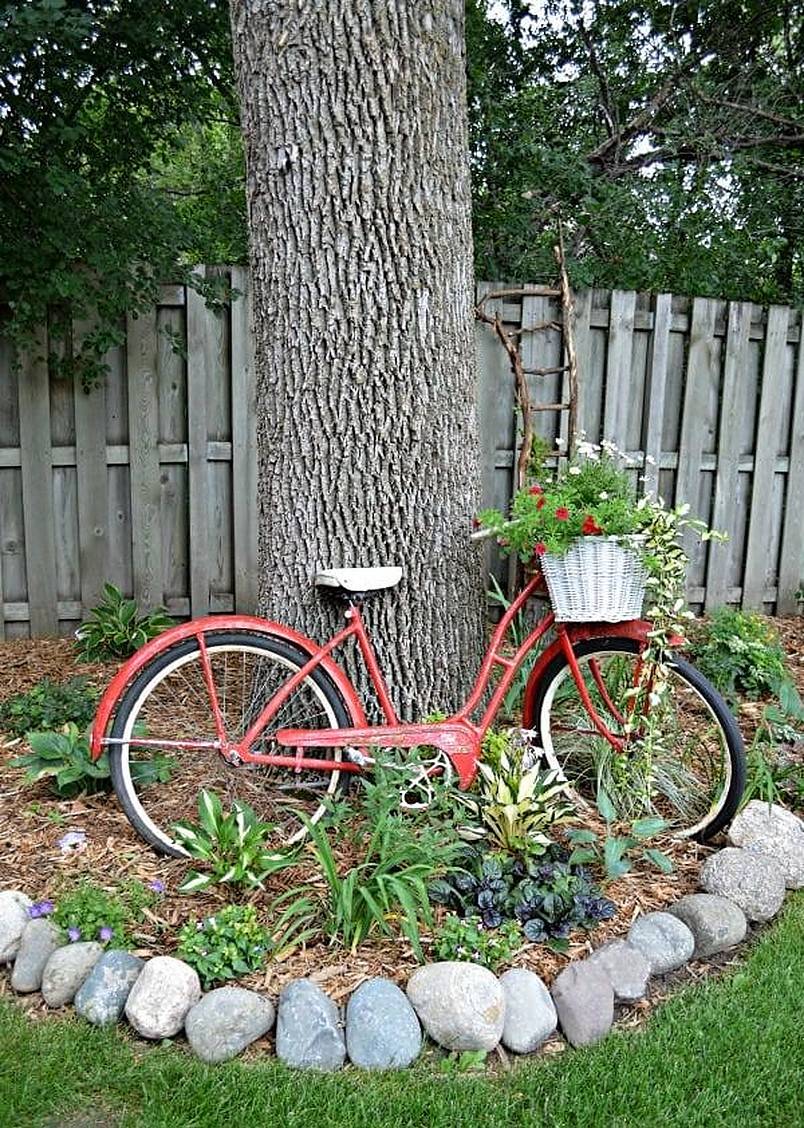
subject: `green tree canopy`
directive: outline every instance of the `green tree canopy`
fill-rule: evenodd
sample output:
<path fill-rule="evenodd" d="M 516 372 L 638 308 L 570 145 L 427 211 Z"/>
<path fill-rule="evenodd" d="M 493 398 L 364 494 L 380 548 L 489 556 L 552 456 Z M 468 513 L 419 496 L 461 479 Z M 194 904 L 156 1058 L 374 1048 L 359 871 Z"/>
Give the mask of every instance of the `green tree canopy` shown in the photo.
<path fill-rule="evenodd" d="M 551 276 L 556 211 L 566 222 L 572 282 L 770 301 L 804 301 L 801 218 L 804 213 L 804 0 L 494 0 L 467 0 L 467 53 L 477 274 L 486 278 L 532 280 Z M 0 302 L 7 306 L 11 334 L 20 339 L 48 318 L 55 337 L 77 317 L 97 322 L 73 364 L 91 381 L 106 348 L 120 338 L 120 315 L 150 306 L 158 279 L 188 277 L 193 262 L 243 261 L 246 254 L 243 155 L 233 86 L 228 5 L 224 0 L 12 0 L 0 6 Z"/>

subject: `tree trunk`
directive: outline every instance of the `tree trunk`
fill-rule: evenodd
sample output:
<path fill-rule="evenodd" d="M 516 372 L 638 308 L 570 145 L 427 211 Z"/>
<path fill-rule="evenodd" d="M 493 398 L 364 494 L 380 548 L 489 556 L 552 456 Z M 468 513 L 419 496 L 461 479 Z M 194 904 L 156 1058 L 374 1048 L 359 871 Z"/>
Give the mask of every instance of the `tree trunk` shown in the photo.
<path fill-rule="evenodd" d="M 467 538 L 479 495 L 472 312 L 472 260 L 463 37 L 463 3 L 458 0 L 231 0 L 233 38 L 245 136 L 258 385 L 261 612 L 321 638 L 342 622 L 342 612 L 321 600 L 311 583 L 320 566 L 403 565 L 403 585 L 366 602 L 366 616 L 396 703 L 406 718 L 459 705 L 479 657 L 483 631 L 481 555 Z"/>

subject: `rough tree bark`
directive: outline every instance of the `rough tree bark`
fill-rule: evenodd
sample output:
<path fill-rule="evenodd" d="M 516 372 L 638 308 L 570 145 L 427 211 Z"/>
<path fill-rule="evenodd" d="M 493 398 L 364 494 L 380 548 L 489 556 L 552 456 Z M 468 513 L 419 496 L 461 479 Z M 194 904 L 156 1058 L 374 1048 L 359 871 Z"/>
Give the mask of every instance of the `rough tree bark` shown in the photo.
<path fill-rule="evenodd" d="M 318 567 L 400 563 L 406 576 L 400 589 L 367 602 L 366 613 L 398 707 L 407 718 L 459 703 L 481 647 L 483 598 L 480 555 L 467 539 L 479 492 L 472 315 L 472 268 L 462 0 L 231 0 L 233 39 L 245 137 L 258 381 L 260 500 L 260 611 L 316 637 L 330 631 L 340 614 L 315 595 L 310 582 Z"/>

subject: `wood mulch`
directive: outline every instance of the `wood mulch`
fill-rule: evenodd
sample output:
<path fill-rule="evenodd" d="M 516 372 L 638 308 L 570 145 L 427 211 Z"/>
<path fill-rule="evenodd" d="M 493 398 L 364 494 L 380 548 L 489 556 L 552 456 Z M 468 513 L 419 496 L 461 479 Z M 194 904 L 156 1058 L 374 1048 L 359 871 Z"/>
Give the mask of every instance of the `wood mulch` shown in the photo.
<path fill-rule="evenodd" d="M 22 771 L 10 766 L 10 760 L 24 749 L 22 742 L 3 742 L 0 736 L 0 888 L 19 888 L 35 899 L 54 898 L 84 877 L 112 889 L 126 878 L 163 881 L 168 889 L 138 933 L 140 955 L 166 954 L 174 949 L 178 930 L 191 916 L 203 917 L 219 909 L 230 900 L 251 900 L 259 909 L 290 884 L 304 879 L 303 869 L 284 874 L 264 891 L 245 896 L 218 889 L 185 896 L 175 892 L 189 867 L 186 861 L 161 857 L 139 839 L 111 793 L 60 801 L 51 795 L 46 782 L 25 786 Z M 617 916 L 590 933 L 577 936 L 563 955 L 536 945 L 526 945 L 517 956 L 517 966 L 528 966 L 549 983 L 570 960 L 582 957 L 606 940 L 626 934 L 637 914 L 661 908 L 696 889 L 700 866 L 713 848 L 678 840 L 662 846 L 673 858 L 674 871 L 668 875 L 641 868 L 606 886 L 605 892 L 618 906 Z M 319 943 L 294 951 L 240 982 L 275 995 L 288 980 L 307 975 L 321 984 L 336 1001 L 341 1001 L 363 981 L 378 974 L 403 983 L 417 962 L 406 940 L 371 940 L 352 953 Z M 115 672 L 115 664 L 87 666 L 76 661 L 70 640 L 14 640 L 0 644 L 0 699 L 28 690 L 45 676 L 60 681 L 83 673 L 101 688 Z M 799 689 L 804 694 L 804 622 L 800 619 L 773 621 L 781 635 Z M 71 828 L 85 831 L 87 842 L 82 850 L 64 854 L 57 843 Z M 750 710 L 744 718 L 747 739 L 753 722 Z M 642 1009 L 635 1007 L 629 1021 L 637 1022 Z M 7 977 L 2 977 L 0 991 L 8 991 Z"/>

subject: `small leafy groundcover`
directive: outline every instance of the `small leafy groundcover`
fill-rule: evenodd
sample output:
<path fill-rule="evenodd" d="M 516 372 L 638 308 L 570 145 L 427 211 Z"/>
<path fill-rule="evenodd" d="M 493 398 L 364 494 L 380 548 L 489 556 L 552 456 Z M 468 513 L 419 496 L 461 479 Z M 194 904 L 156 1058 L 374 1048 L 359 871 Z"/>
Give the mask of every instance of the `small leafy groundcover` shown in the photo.
<path fill-rule="evenodd" d="M 463 859 L 463 868 L 431 883 L 429 890 L 431 901 L 442 905 L 463 917 L 479 917 L 484 929 L 498 929 L 505 921 L 516 920 L 526 940 L 537 943 L 546 943 L 556 950 L 566 950 L 569 935 L 577 928 L 590 929 L 615 915 L 616 907 L 612 901 L 603 896 L 583 867 L 569 863 L 566 851 L 552 844 L 543 854 L 537 857 L 512 856 L 498 853 L 486 854 L 475 848 L 466 852 Z"/>

